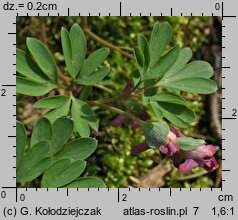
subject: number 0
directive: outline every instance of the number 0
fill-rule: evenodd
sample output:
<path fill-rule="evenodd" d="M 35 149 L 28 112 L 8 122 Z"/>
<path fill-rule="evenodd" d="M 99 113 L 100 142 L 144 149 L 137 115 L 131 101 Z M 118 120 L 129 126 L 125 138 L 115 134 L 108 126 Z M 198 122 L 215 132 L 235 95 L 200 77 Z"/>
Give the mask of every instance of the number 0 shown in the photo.
<path fill-rule="evenodd" d="M 19 198 L 20 200 L 21 201 L 25 201 L 25 195 L 23 194 L 21 194 Z"/>
<path fill-rule="evenodd" d="M 2 191 L 1 194 L 1 198 L 4 198 L 2 199 L 6 198 L 6 191 Z"/>
<path fill-rule="evenodd" d="M 216 3 L 215 5 L 215 9 L 218 10 L 220 10 L 220 3 Z"/>

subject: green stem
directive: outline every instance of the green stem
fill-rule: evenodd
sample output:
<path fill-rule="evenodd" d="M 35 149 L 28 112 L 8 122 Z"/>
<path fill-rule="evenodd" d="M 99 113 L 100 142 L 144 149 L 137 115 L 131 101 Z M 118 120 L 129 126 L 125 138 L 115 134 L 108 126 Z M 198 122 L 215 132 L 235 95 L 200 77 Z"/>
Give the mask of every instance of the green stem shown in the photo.
<path fill-rule="evenodd" d="M 129 96 L 133 96 L 138 97 L 136 94 L 132 94 L 133 92 L 137 90 L 143 81 L 143 80 L 140 79 L 140 80 L 134 88 L 129 92 L 124 94 L 118 95 L 113 97 L 100 100 L 97 100 L 100 102 L 105 104 L 108 103 L 120 100 L 125 98 Z"/>
<path fill-rule="evenodd" d="M 68 89 L 68 87 L 64 85 L 60 84 L 62 85 L 58 85 L 58 88 L 64 89 Z"/>
<path fill-rule="evenodd" d="M 102 85 L 98 84 L 94 84 L 93 86 L 97 88 L 107 92 L 111 94 L 113 94 L 113 90 L 110 89 Z"/>
<path fill-rule="evenodd" d="M 143 81 L 140 77 L 140 79 L 136 85 L 130 92 L 131 93 L 132 93 L 138 89 L 143 82 Z"/>
<path fill-rule="evenodd" d="M 105 103 L 104 104 L 116 101 L 122 99 L 123 99 L 129 95 L 131 94 L 123 94 L 121 95 L 115 96 L 111 98 L 103 99 L 101 100 L 97 100 L 101 103 Z"/>
<path fill-rule="evenodd" d="M 208 173 L 207 171 L 202 171 L 202 172 L 195 174 L 188 175 L 183 177 L 179 177 L 174 180 L 180 181 L 183 181 L 193 179 L 204 175 Z"/>
<path fill-rule="evenodd" d="M 157 81 L 150 85 L 146 86 L 142 88 L 139 89 L 142 90 L 148 89 L 154 87 L 158 87 L 159 85 L 159 80 L 157 80 Z"/>
<path fill-rule="evenodd" d="M 92 106 L 97 106 L 110 111 L 120 115 L 124 115 L 130 119 L 137 122 L 138 124 L 142 123 L 142 121 L 136 117 L 130 114 L 129 113 L 115 107 L 110 106 L 100 102 L 101 101 L 88 101 L 87 103 Z"/>
<path fill-rule="evenodd" d="M 111 49 L 115 50 L 119 52 L 123 55 L 131 59 L 134 59 L 134 56 L 131 54 L 125 51 L 114 45 L 103 39 L 99 37 L 88 29 L 89 28 L 85 28 L 84 30 L 85 34 L 86 34 L 93 39 L 97 41 L 103 45 Z"/>

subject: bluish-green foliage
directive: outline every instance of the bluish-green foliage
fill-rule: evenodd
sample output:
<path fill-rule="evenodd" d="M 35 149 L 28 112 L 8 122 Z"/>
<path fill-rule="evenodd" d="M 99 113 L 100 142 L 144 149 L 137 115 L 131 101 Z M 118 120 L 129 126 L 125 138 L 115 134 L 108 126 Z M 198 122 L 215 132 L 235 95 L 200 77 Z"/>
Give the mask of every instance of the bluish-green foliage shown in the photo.
<path fill-rule="evenodd" d="M 83 174 L 85 166 L 81 163 L 83 175 L 94 174 L 104 180 L 108 187 L 123 187 L 136 184 L 131 181 L 130 176 L 138 178 L 150 171 L 153 166 L 160 162 L 159 152 L 150 150 L 136 156 L 131 154 L 131 146 L 141 143 L 143 134 L 140 129 L 135 130 L 128 126 L 110 128 L 110 122 L 116 116 L 96 108 L 90 108 L 85 100 L 96 100 L 108 95 L 98 90 L 89 86 L 98 82 L 120 93 L 136 67 L 144 79 L 149 80 L 158 77 L 163 77 L 158 85 L 167 88 L 167 93 L 159 88 L 160 93 L 149 100 L 144 96 L 144 105 L 150 104 L 149 113 L 152 119 L 163 118 L 170 124 L 185 128 L 189 124 L 195 126 L 201 116 L 202 108 L 202 96 L 185 93 L 182 98 L 178 95 L 180 90 L 189 92 L 210 93 L 216 90 L 214 83 L 209 80 L 212 74 L 211 67 L 204 64 L 205 77 L 195 78 L 205 87 L 199 87 L 195 84 L 191 85 L 194 80 L 186 79 L 186 70 L 192 66 L 188 65 L 180 71 L 180 77 L 176 83 L 175 78 L 170 76 L 179 71 L 177 65 L 174 71 L 168 69 L 177 60 L 183 50 L 180 51 L 179 46 L 172 47 L 179 44 L 181 48 L 189 46 L 194 53 L 207 40 L 203 33 L 208 24 L 208 17 L 125 17 L 118 19 L 118 17 L 88 17 L 88 28 L 102 38 L 126 51 L 133 54 L 133 49 L 138 45 L 135 51 L 138 65 L 132 60 L 113 50 L 109 54 L 109 50 L 105 48 L 99 49 L 103 46 L 91 38 L 87 38 L 87 51 L 83 48 L 78 48 L 77 52 L 82 51 L 75 58 L 72 51 L 66 49 L 75 44 L 73 48 L 77 47 L 77 40 L 73 36 L 74 29 L 82 34 L 80 29 L 75 28 L 68 31 L 75 22 L 82 24 L 81 18 L 77 17 L 59 18 L 48 17 L 42 20 L 35 18 L 22 18 L 18 17 L 18 47 L 26 51 L 24 41 L 26 36 L 37 37 L 42 30 L 43 23 L 47 37 L 47 43 L 52 55 L 34 40 L 28 38 L 28 47 L 34 60 L 29 61 L 36 62 L 41 69 L 40 84 L 27 79 L 34 76 L 34 69 L 25 71 L 25 64 L 18 72 L 26 76 L 27 78 L 18 78 L 17 84 L 20 93 L 29 95 L 40 96 L 57 87 L 56 64 L 51 60 L 52 56 L 56 61 L 59 70 L 67 76 L 74 78 L 76 83 L 86 86 L 84 95 L 77 93 L 78 87 L 71 87 L 81 100 L 62 94 L 54 97 L 63 100 L 60 106 L 56 105 L 60 103 L 50 98 L 33 100 L 37 102 L 34 107 L 51 109 L 45 116 L 52 124 L 58 118 L 54 116 L 64 116 L 71 114 L 75 124 L 75 131 L 73 135 L 86 137 L 90 136 L 90 126 L 95 133 L 99 129 L 100 136 L 98 150 L 88 161 L 88 166 Z M 168 21 L 173 28 L 174 33 L 169 44 L 169 40 L 165 40 L 164 46 L 160 50 L 156 44 L 150 47 L 161 51 L 162 59 L 156 57 L 152 54 L 148 55 L 148 47 L 145 38 L 150 39 L 151 31 L 157 20 L 162 21 Z M 56 187 L 61 186 L 68 187 L 84 185 L 86 183 L 101 187 L 104 184 L 97 179 L 93 182 L 90 178 L 81 183 L 73 181 L 78 177 L 70 178 L 65 180 L 54 178 L 55 183 L 51 185 L 50 174 L 59 168 L 60 173 L 62 166 L 69 168 L 73 161 L 61 157 L 61 164 L 55 164 L 56 168 L 49 165 L 42 168 L 37 174 L 38 177 L 43 171 L 48 170 L 43 177 L 43 186 Z M 201 177 L 194 181 L 182 181 L 175 178 L 177 170 L 166 176 L 166 186 L 177 187 L 208 187 L 212 186 L 212 180 L 207 177 Z M 200 67 L 201 63 L 197 67 L 195 62 L 192 68 L 193 78 Z M 31 59 L 20 50 L 19 53 L 21 60 Z M 185 133 L 194 135 L 194 129 L 184 129 Z M 40 49 L 45 56 L 37 56 L 36 50 Z M 185 51 L 189 59 L 183 64 L 185 65 L 191 57 L 191 51 Z M 96 110 L 96 114 L 100 121 L 100 127 L 94 113 L 91 109 Z M 77 63 L 78 58 L 86 59 L 85 62 Z M 59 29 L 62 25 L 66 28 L 62 30 L 60 37 Z M 23 31 L 20 25 L 29 24 Z M 165 25 L 168 30 L 167 37 L 171 38 L 169 28 Z M 143 36 L 137 38 L 138 32 L 143 32 Z M 175 106 L 181 112 L 172 112 Z M 18 95 L 17 100 L 21 103 L 22 97 Z M 104 77 L 91 77 L 99 71 L 98 76 Z M 62 52 L 61 45 L 62 37 L 64 38 Z M 51 83 L 45 83 L 45 79 L 50 79 Z M 25 84 L 29 86 L 23 87 L 18 86 Z M 194 113 L 198 113 L 196 121 Z M 19 107 L 18 114 L 23 110 Z M 194 173 L 201 172 L 198 168 Z M 180 81 L 185 82 L 182 87 Z M 187 104 L 183 99 L 188 99 Z M 172 94 L 173 98 L 167 98 Z M 145 86 L 151 85 L 148 82 Z M 147 71 L 150 66 L 151 71 Z M 167 96 L 164 100 L 162 96 Z M 80 110 L 84 109 L 83 114 Z"/>

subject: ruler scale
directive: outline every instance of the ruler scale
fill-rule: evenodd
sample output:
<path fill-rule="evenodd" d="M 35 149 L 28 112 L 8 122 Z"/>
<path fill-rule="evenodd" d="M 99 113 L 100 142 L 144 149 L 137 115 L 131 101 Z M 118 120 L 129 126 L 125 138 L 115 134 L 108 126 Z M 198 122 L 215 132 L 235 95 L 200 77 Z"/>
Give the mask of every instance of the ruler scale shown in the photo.
<path fill-rule="evenodd" d="M 165 1 L 148 0 L 144 2 L 136 2 L 132 0 L 122 1 L 112 1 L 108 0 L 96 1 L 63 1 L 55 0 L 29 1 L 25 0 L 13 1 L 4 1 L 0 2 L 1 43 L 1 59 L 0 92 L 1 112 L 0 116 L 1 124 L 1 148 L 0 161 L 1 165 L 0 212 L 1 219 L 42 219 L 76 219 L 107 219 L 111 218 L 118 219 L 157 219 L 161 218 L 170 219 L 198 219 L 202 217 L 206 219 L 237 219 L 238 213 L 237 201 L 238 191 L 236 187 L 238 180 L 236 158 L 238 151 L 236 140 L 238 127 L 237 120 L 237 114 L 238 104 L 236 95 L 238 91 L 237 83 L 238 79 L 237 73 L 238 65 L 236 53 L 238 34 L 238 22 L 235 1 L 223 2 L 218 0 L 214 1 L 202 1 L 197 2 L 186 0 L 174 2 L 170 0 Z M 222 22 L 222 141 L 222 188 L 159 188 L 91 189 L 72 189 L 16 188 L 16 166 L 15 162 L 16 140 L 16 83 L 15 79 L 16 71 L 16 16 L 181 16 L 221 16 Z"/>

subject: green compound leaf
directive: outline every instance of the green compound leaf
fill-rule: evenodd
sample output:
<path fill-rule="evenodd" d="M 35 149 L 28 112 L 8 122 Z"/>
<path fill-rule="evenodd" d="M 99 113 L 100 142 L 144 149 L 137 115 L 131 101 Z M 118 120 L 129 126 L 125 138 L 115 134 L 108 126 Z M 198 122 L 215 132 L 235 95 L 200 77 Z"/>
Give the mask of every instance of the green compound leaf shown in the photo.
<path fill-rule="evenodd" d="M 163 114 L 164 118 L 165 118 L 177 127 L 182 128 L 187 128 L 187 125 L 186 121 L 183 120 L 183 119 L 178 116 L 180 115 L 176 115 L 170 112 L 165 110 L 166 109 L 162 109 Z"/>
<path fill-rule="evenodd" d="M 187 108 L 180 114 L 179 113 L 179 118 L 180 118 L 184 121 L 188 123 L 190 123 L 196 121 L 196 116 L 195 114 L 191 109 Z"/>
<path fill-rule="evenodd" d="M 76 82 L 83 85 L 93 85 L 100 82 L 109 74 L 110 70 L 110 68 L 104 67 L 103 67 L 99 69 L 89 75 L 82 76 L 77 79 Z"/>
<path fill-rule="evenodd" d="M 163 113 L 158 103 L 154 101 L 150 101 L 150 105 L 154 113 L 157 117 L 158 118 L 160 119 L 163 118 Z"/>
<path fill-rule="evenodd" d="M 85 76 L 87 76 L 93 73 L 105 60 L 109 54 L 110 50 L 107 48 L 100 48 L 91 54 L 84 62 L 78 78 L 79 79 Z"/>
<path fill-rule="evenodd" d="M 186 106 L 187 104 L 185 100 L 181 97 L 173 93 L 169 92 L 164 92 L 150 97 L 151 102 L 152 101 L 155 101 L 169 103 L 180 105 Z"/>
<path fill-rule="evenodd" d="M 143 69 L 145 64 L 145 59 L 143 54 L 140 48 L 139 47 L 135 47 L 134 52 L 134 56 L 135 54 L 136 61 L 138 65 L 138 68 L 141 74 L 143 73 Z"/>
<path fill-rule="evenodd" d="M 70 101 L 70 97 L 69 96 L 57 95 L 58 96 L 53 96 L 44 98 L 38 101 L 34 104 L 34 108 L 53 109 L 54 109 L 62 106 L 66 104 Z"/>
<path fill-rule="evenodd" d="M 93 138 L 81 138 L 74 140 L 66 144 L 60 152 L 56 155 L 54 156 L 58 159 L 62 159 L 67 158 L 71 160 L 72 161 L 79 160 L 83 160 L 87 158 L 96 150 L 97 144 L 97 140 Z"/>
<path fill-rule="evenodd" d="M 69 140 L 72 134 L 74 126 L 74 124 L 72 120 L 66 117 L 62 117 L 60 118 L 59 118 L 53 123 L 52 128 L 52 133 L 51 146 L 50 150 L 49 155 L 53 155 L 62 149 L 64 144 Z"/>
<path fill-rule="evenodd" d="M 99 124 L 97 119 L 95 115 L 90 106 L 86 103 L 80 100 L 73 98 L 73 102 L 71 110 L 73 120 L 74 120 L 75 127 L 79 134 L 83 137 L 89 137 L 90 133 L 89 125 L 92 129 L 93 129 L 97 131 L 98 129 Z"/>
<path fill-rule="evenodd" d="M 79 25 L 78 24 L 74 24 L 71 28 L 69 33 L 65 28 L 61 28 L 61 39 L 63 51 L 65 59 L 66 65 L 70 74 L 73 78 L 77 77 L 85 59 L 86 53 L 86 38 L 83 31 Z"/>
<path fill-rule="evenodd" d="M 70 159 L 64 159 L 57 161 L 46 170 L 44 174 L 42 179 L 41 186 L 43 188 L 55 188 L 60 187 L 67 184 L 71 182 L 81 175 L 83 172 L 86 166 L 86 162 L 82 160 L 74 161 L 76 162 L 71 163 Z"/>
<path fill-rule="evenodd" d="M 186 102 L 180 96 L 178 100 L 176 99 L 172 99 L 174 95 L 177 97 L 175 94 L 171 93 L 171 99 L 170 97 L 170 93 L 168 93 L 168 101 L 167 103 L 163 101 L 158 101 L 154 101 L 150 100 L 150 104 L 155 114 L 158 118 L 160 118 L 164 117 L 177 127 L 183 128 L 187 128 L 187 123 L 190 123 L 196 120 L 196 117 L 193 111 L 189 109 L 185 106 Z M 161 93 L 161 100 L 163 100 L 163 93 Z M 155 100 L 156 100 L 157 96 L 156 98 L 154 97 Z M 167 95 L 167 93 L 164 94 Z M 159 97 L 158 100 L 160 100 Z"/>
<path fill-rule="evenodd" d="M 184 91 L 193 93 L 208 94 L 215 92 L 217 90 L 217 86 L 215 82 L 213 80 L 204 78 L 197 78 L 193 77 L 195 78 L 190 78 L 182 79 L 175 81 L 169 81 L 169 80 L 162 84 L 163 83 L 158 83 L 168 88 L 176 89 L 180 91 Z"/>
<path fill-rule="evenodd" d="M 104 188 L 106 187 L 105 183 L 101 179 L 94 177 L 84 177 L 80 178 L 67 185 L 64 186 L 64 188 Z"/>
<path fill-rule="evenodd" d="M 16 165 L 17 169 L 18 169 L 21 163 L 23 156 L 26 144 L 27 138 L 25 128 L 24 126 L 21 122 L 17 121 L 16 124 Z"/>
<path fill-rule="evenodd" d="M 204 61 L 194 61 L 184 66 L 183 68 L 178 71 L 174 72 L 174 73 L 169 75 L 169 77 L 166 75 L 165 76 L 165 81 L 167 77 L 170 78 L 172 78 L 174 82 L 175 81 L 183 79 L 192 78 L 203 78 L 207 79 L 213 76 L 213 69 L 210 64 Z"/>
<path fill-rule="evenodd" d="M 143 55 L 144 59 L 144 71 L 146 71 L 149 66 L 150 62 L 150 49 L 149 44 L 147 40 L 144 35 L 140 34 L 138 34 L 137 38 L 137 42 L 140 49 Z"/>
<path fill-rule="evenodd" d="M 181 137 L 177 138 L 177 139 L 179 143 L 179 148 L 185 151 L 192 151 L 196 149 L 198 147 L 206 143 L 204 142 L 206 141 L 199 139 L 194 139 L 190 137 Z"/>
<path fill-rule="evenodd" d="M 49 141 L 50 143 L 52 136 L 52 128 L 50 122 L 47 118 L 43 117 L 41 117 L 35 122 L 31 138 L 31 147 L 32 147 L 36 144 L 43 141 Z"/>
<path fill-rule="evenodd" d="M 152 86 L 155 84 L 155 79 L 145 79 L 143 83 L 143 87 L 150 87 L 145 89 L 144 90 L 143 95 L 146 96 L 154 96 L 157 92 L 157 87 Z"/>
<path fill-rule="evenodd" d="M 177 59 L 179 55 L 179 51 L 180 49 L 179 45 L 177 45 L 174 47 L 163 56 L 159 59 L 159 60 L 154 66 L 150 67 L 148 71 L 146 73 L 144 77 L 146 79 L 156 78 L 161 77 L 168 71 Z"/>
<path fill-rule="evenodd" d="M 42 174 L 50 165 L 52 161 L 52 159 L 47 157 L 50 146 L 49 142 L 44 141 L 38 143 L 30 149 L 26 156 L 22 162 L 17 172 L 17 182 L 27 182 L 32 180 L 36 178 Z"/>
<path fill-rule="evenodd" d="M 132 83 L 134 88 L 137 84 L 138 84 L 141 79 L 140 73 L 136 68 L 136 70 L 132 72 L 131 77 Z"/>
<path fill-rule="evenodd" d="M 44 114 L 44 117 L 48 118 L 52 125 L 58 118 L 65 116 L 67 116 L 69 111 L 71 100 L 70 98 L 67 102 L 63 105 L 48 112 Z"/>
<path fill-rule="evenodd" d="M 180 52 L 178 58 L 174 64 L 172 66 L 166 73 L 166 77 L 171 75 L 175 73 L 176 72 L 177 72 L 186 65 L 189 60 L 191 59 L 192 55 L 192 50 L 189 48 L 182 48 Z"/>
<path fill-rule="evenodd" d="M 31 96 L 40 96 L 44 95 L 56 87 L 55 85 L 51 85 L 41 84 L 31 80 L 17 76 L 16 79 L 16 91 L 17 93 L 26 95 Z"/>
<path fill-rule="evenodd" d="M 153 123 L 147 122 L 141 122 L 140 125 L 144 133 L 146 142 L 151 148 L 156 148 L 159 146 L 164 145 L 167 143 L 167 139 L 169 132 L 169 127 L 167 124 L 158 122 L 151 122 Z"/>
<path fill-rule="evenodd" d="M 23 51 L 17 48 L 16 51 L 16 71 L 22 75 L 29 78 L 30 79 L 34 80 L 34 81 L 46 83 L 48 79 L 47 78 L 46 76 L 35 62 Z"/>
<path fill-rule="evenodd" d="M 81 109 L 82 103 L 77 100 L 73 99 L 71 110 L 72 117 L 75 125 L 75 127 L 77 131 L 80 135 L 80 136 L 85 137 L 89 137 L 90 135 L 90 130 L 89 126 L 87 122 L 83 117 L 83 115 Z"/>
<path fill-rule="evenodd" d="M 169 92 L 164 92 L 151 97 L 150 98 L 150 103 L 153 110 L 157 117 L 162 118 L 160 117 L 164 117 L 176 126 L 182 128 L 186 128 L 188 123 L 194 122 L 196 118 L 193 111 L 187 108 L 187 104 L 185 100 L 181 97 L 173 93 Z"/>
<path fill-rule="evenodd" d="M 213 70 L 211 66 L 207 62 L 203 61 L 195 61 L 186 65 L 178 71 L 171 72 L 169 75 L 165 74 L 163 78 L 159 81 L 158 86 L 163 86 L 169 88 L 176 89 L 180 91 L 192 92 L 196 93 L 207 94 L 215 92 L 217 90 L 217 86 L 215 82 L 214 81 L 209 79 L 213 74 Z"/>
<path fill-rule="evenodd" d="M 162 109 L 162 111 L 165 110 L 172 114 L 176 115 L 180 115 L 186 108 L 186 106 L 182 105 L 175 104 L 167 102 L 157 102 Z"/>
<path fill-rule="evenodd" d="M 81 92 L 79 98 L 79 99 L 83 101 L 87 100 L 90 95 L 92 94 L 92 89 L 93 91 L 92 86 L 85 86 Z"/>
<path fill-rule="evenodd" d="M 177 95 L 169 92 L 164 92 L 151 97 L 150 100 L 153 101 L 157 101 L 158 107 L 157 105 L 157 109 L 159 107 L 162 112 L 166 111 L 167 112 L 172 114 L 179 115 L 187 108 L 186 106 L 186 102 L 184 99 Z M 168 114 L 162 114 L 165 116 Z"/>
<path fill-rule="evenodd" d="M 157 23 L 156 23 L 153 28 L 150 41 L 150 53 L 151 61 L 150 65 L 153 66 L 158 62 L 162 53 L 168 44 L 171 38 L 172 34 L 172 29 L 169 23 L 165 22 L 161 24 Z"/>
<path fill-rule="evenodd" d="M 27 46 L 29 50 L 34 58 L 36 62 L 41 69 L 53 82 L 57 83 L 57 73 L 58 73 L 56 64 L 52 55 L 45 45 L 42 44 L 39 40 L 32 38 L 27 38 Z"/>

